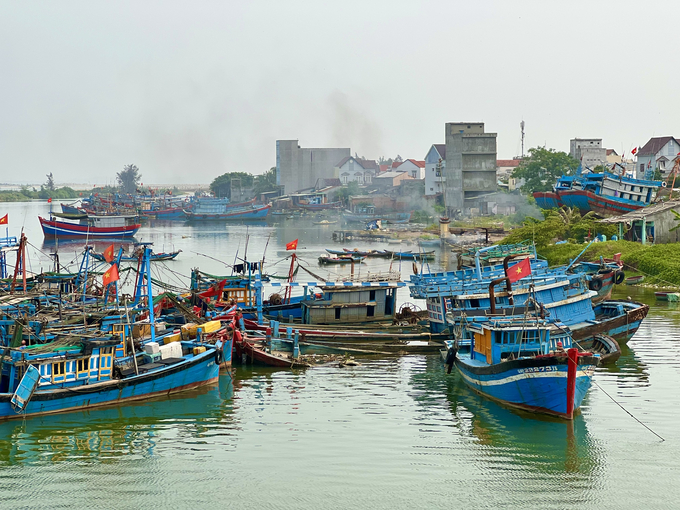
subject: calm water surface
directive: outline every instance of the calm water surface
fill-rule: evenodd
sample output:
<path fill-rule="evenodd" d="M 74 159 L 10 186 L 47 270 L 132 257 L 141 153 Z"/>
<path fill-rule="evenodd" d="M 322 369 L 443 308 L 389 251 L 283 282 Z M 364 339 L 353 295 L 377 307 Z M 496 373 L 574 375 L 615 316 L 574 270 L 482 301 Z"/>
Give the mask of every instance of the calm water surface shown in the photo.
<path fill-rule="evenodd" d="M 361 366 L 349 368 L 325 365 L 303 371 L 239 368 L 221 377 L 219 384 L 168 399 L 86 412 L 0 423 L 0 506 L 4 508 L 388 508 L 680 508 L 680 440 L 677 423 L 680 419 L 680 317 L 677 305 L 656 304 L 651 291 L 622 286 L 618 295 L 652 303 L 651 313 L 614 367 L 598 369 L 581 414 L 571 424 L 513 412 L 472 393 L 455 374 L 447 376 L 437 356 L 411 356 L 361 360 Z M 270 271 L 287 272 L 285 243 L 299 237 L 301 258 L 313 273 L 324 276 L 329 272 L 315 263 L 324 248 L 334 246 L 329 234 L 339 225 L 322 227 L 300 219 L 252 226 L 203 225 L 194 227 L 180 223 L 154 223 L 141 229 L 138 239 L 154 242 L 157 250 L 183 249 L 179 259 L 155 270 L 161 278 L 185 281 L 192 266 L 216 274 L 228 274 L 237 249 L 242 257 L 249 233 L 248 259 L 260 259 L 269 238 L 266 256 Z M 10 212 L 10 235 L 18 234 L 23 223 L 29 239 L 32 268 L 48 267 L 51 244 L 43 242 L 36 215 L 48 211 L 45 203 L 0 204 L 0 213 Z M 82 243 L 59 245 L 62 263 L 71 261 L 82 248 Z M 371 260 L 361 271 L 388 270 L 388 262 Z M 663 442 L 628 415 L 620 405 L 664 438 Z M 446 265 L 439 254 L 432 270 Z M 410 262 L 401 268 L 405 279 L 410 273 Z"/>

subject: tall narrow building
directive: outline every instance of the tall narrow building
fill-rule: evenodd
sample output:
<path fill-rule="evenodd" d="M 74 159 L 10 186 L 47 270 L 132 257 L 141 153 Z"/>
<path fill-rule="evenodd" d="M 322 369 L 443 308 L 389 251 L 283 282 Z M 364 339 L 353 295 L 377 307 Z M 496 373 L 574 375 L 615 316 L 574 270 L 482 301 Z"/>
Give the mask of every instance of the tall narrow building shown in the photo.
<path fill-rule="evenodd" d="M 480 213 L 487 213 L 486 206 L 483 196 L 495 192 L 497 188 L 496 165 L 497 150 L 496 145 L 497 133 L 484 133 L 484 123 L 479 122 L 463 123 L 458 123 L 446 123 L 445 128 L 446 156 L 445 174 L 446 190 L 446 204 L 449 216 L 453 217 L 470 214 L 473 208 L 479 209 Z"/>

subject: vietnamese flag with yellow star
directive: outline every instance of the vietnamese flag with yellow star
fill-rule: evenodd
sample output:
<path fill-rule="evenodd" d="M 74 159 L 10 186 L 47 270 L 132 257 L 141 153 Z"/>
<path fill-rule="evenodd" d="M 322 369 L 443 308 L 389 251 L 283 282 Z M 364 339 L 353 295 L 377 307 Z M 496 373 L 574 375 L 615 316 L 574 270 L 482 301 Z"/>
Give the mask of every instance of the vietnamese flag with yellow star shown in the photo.
<path fill-rule="evenodd" d="M 529 258 L 525 258 L 520 262 L 507 269 L 506 275 L 512 284 L 513 283 L 531 274 L 531 266 Z"/>
<path fill-rule="evenodd" d="M 117 265 L 113 263 L 103 276 L 103 286 L 105 287 L 112 283 L 113 283 L 119 280 L 119 274 Z"/>

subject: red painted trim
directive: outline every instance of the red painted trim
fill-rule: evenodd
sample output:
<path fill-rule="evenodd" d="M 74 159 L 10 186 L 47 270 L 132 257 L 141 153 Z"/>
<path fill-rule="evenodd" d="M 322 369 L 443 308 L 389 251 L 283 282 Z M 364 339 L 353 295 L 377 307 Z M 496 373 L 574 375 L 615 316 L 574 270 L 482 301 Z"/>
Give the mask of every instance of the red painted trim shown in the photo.
<path fill-rule="evenodd" d="M 85 233 L 105 233 L 128 232 L 134 231 L 140 229 L 142 224 L 136 224 L 120 227 L 95 227 L 87 225 L 78 225 L 66 222 L 52 221 L 39 217 L 40 223 L 54 228 L 59 228 Z"/>
<path fill-rule="evenodd" d="M 567 387 L 567 400 L 566 404 L 567 416 L 570 420 L 573 418 L 574 409 L 575 387 L 578 364 L 578 351 L 575 347 L 567 350 L 568 358 Z"/>

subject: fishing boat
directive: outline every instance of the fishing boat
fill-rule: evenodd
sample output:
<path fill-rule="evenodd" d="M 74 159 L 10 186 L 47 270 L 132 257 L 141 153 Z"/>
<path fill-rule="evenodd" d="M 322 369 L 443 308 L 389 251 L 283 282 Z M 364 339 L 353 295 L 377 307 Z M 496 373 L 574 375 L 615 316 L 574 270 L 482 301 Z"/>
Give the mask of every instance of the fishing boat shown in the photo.
<path fill-rule="evenodd" d="M 266 218 L 271 208 L 270 204 L 262 206 L 251 205 L 242 207 L 232 207 L 222 212 L 209 213 L 200 211 L 202 210 L 196 207 L 191 211 L 184 211 L 186 219 L 190 221 L 213 221 L 217 220 L 228 221 L 253 220 L 260 220 Z"/>
<path fill-rule="evenodd" d="M 395 259 L 406 260 L 413 260 L 417 261 L 424 260 L 434 260 L 435 256 L 435 250 L 424 252 L 417 252 L 415 253 L 410 251 L 406 252 L 398 252 L 386 250 L 385 249 L 384 253 L 386 257 Z"/>
<path fill-rule="evenodd" d="M 645 281 L 645 276 L 643 275 L 635 275 L 637 276 L 632 276 L 625 279 L 624 282 L 627 285 L 636 285 L 641 283 Z"/>
<path fill-rule="evenodd" d="M 217 381 L 219 374 L 220 353 L 221 346 L 201 345 L 191 342 L 180 342 L 174 349 L 178 354 L 174 357 L 157 358 L 154 362 L 145 361 L 143 353 L 137 354 L 133 363 L 128 355 L 126 364 L 121 364 L 119 359 L 114 358 L 114 352 L 120 351 L 121 339 L 117 337 L 95 339 L 82 337 L 78 345 L 65 345 L 61 344 L 37 346 L 33 349 L 10 349 L 9 356 L 3 357 L 0 400 L 0 420 L 80 410 L 174 393 Z"/>
<path fill-rule="evenodd" d="M 342 202 L 336 201 L 337 202 L 323 203 L 299 203 L 298 205 L 302 210 L 317 211 L 325 210 L 340 209 L 342 206 Z"/>
<path fill-rule="evenodd" d="M 179 250 L 167 253 L 162 252 L 156 253 L 152 253 L 150 257 L 151 262 L 174 260 L 179 254 L 183 250 Z M 120 257 L 120 261 L 125 262 L 138 262 L 142 257 L 143 253 L 139 252 L 129 255 L 124 255 Z M 104 255 L 96 252 L 91 248 L 91 252 L 90 254 L 94 259 L 102 262 L 106 261 Z"/>
<path fill-rule="evenodd" d="M 637 179 L 625 176 L 623 167 L 619 175 L 609 172 L 596 173 L 592 172 L 584 173 L 580 165 L 574 176 L 563 176 L 558 179 L 552 192 L 537 192 L 533 194 L 538 206 L 546 209 L 563 206 L 578 208 L 583 214 L 592 211 L 603 217 L 624 214 L 645 207 L 651 203 L 655 196 L 655 191 L 666 185 L 660 181 Z"/>
<path fill-rule="evenodd" d="M 680 300 L 680 292 L 666 291 L 659 291 L 655 293 L 655 297 L 657 301 L 676 302 Z"/>
<path fill-rule="evenodd" d="M 496 319 L 483 323 L 473 323 L 468 326 L 472 342 L 469 349 L 459 350 L 453 344 L 447 354 L 448 372 L 454 364 L 466 384 L 479 393 L 507 405 L 538 413 L 547 414 L 570 420 L 574 418 L 591 384 L 594 371 L 600 360 L 599 354 L 580 351 L 567 331 L 553 329 L 547 321 L 536 319 L 530 320 L 512 319 Z"/>
<path fill-rule="evenodd" d="M 333 257 L 329 255 L 323 255 L 318 258 L 319 263 L 324 264 L 342 264 L 361 263 L 367 257 L 361 256 L 344 254 L 339 256 Z"/>
<path fill-rule="evenodd" d="M 314 225 L 323 225 L 321 226 L 328 225 L 332 225 L 337 223 L 337 221 L 321 220 L 323 221 L 313 222 Z"/>
<path fill-rule="evenodd" d="M 72 223 L 39 217 L 41 227 L 46 238 L 130 238 L 134 236 L 142 225 L 137 222 L 137 216 L 91 216 L 89 215 L 78 223 Z"/>

